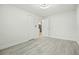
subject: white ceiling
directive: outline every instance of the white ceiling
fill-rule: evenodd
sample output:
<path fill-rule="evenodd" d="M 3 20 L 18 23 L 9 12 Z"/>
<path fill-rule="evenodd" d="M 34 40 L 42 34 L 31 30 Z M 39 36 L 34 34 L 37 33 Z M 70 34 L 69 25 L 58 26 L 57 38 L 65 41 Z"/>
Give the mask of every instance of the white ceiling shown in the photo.
<path fill-rule="evenodd" d="M 68 10 L 72 10 L 76 9 L 76 5 L 72 4 L 50 4 L 50 7 L 46 9 L 41 9 L 39 4 L 16 4 L 18 5 L 15 4 L 14 6 L 18 7 L 25 10 L 40 16 L 48 16 L 56 13 L 68 11 Z"/>

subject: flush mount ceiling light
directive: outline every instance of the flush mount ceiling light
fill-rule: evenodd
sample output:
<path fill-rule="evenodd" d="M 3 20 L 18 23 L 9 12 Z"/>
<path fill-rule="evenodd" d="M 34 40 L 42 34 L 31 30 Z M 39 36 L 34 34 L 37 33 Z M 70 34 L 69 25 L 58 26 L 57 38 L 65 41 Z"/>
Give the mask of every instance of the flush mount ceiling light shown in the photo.
<path fill-rule="evenodd" d="M 46 9 L 50 7 L 50 5 L 48 4 L 40 4 L 40 8 L 42 9 Z"/>

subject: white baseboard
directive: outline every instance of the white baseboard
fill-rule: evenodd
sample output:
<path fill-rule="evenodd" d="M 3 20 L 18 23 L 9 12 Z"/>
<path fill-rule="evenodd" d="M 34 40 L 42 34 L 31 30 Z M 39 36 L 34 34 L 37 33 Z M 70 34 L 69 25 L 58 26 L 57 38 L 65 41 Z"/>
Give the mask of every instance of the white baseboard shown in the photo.
<path fill-rule="evenodd" d="M 49 35 L 49 37 L 61 39 L 66 40 L 78 41 L 78 38 L 74 36 L 66 36 L 54 35 Z"/>

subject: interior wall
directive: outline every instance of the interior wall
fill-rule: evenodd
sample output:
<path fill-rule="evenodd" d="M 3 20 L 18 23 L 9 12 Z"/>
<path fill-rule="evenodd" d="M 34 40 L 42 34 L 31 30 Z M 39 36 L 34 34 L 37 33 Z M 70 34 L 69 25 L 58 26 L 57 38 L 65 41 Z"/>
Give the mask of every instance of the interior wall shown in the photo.
<path fill-rule="evenodd" d="M 48 33 L 50 37 L 63 39 L 72 40 L 76 40 L 76 33 L 77 29 L 76 22 L 76 10 L 71 10 L 67 11 L 59 13 L 54 14 L 51 16 L 47 17 L 47 18 L 49 21 L 49 25 L 50 27 L 48 29 Z"/>
<path fill-rule="evenodd" d="M 77 37 L 79 43 L 79 5 L 77 5 L 76 13 L 77 15 Z"/>
<path fill-rule="evenodd" d="M 26 11 L 13 6 L 7 5 L 0 5 L 0 49 L 1 49 L 11 46 L 15 45 L 19 43 L 24 42 L 30 39 L 38 37 L 37 36 L 37 31 L 36 33 L 37 29 L 36 30 L 35 26 L 36 25 L 38 18 L 39 17 Z"/>

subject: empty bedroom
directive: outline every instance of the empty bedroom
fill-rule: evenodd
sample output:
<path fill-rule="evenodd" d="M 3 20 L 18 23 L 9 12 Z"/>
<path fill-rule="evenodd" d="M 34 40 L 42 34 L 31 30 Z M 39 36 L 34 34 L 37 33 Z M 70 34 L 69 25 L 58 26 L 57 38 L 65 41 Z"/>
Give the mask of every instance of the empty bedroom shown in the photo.
<path fill-rule="evenodd" d="M 79 5 L 77 4 L 0 4 L 0 55 L 79 55 Z"/>

